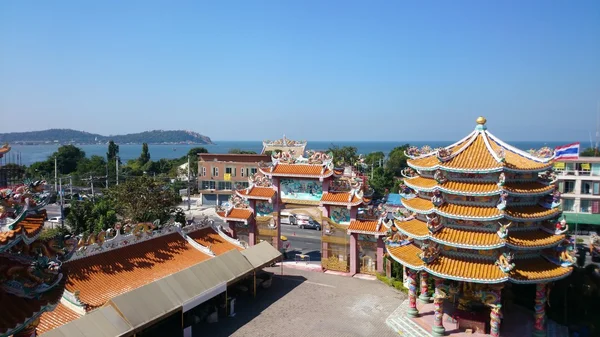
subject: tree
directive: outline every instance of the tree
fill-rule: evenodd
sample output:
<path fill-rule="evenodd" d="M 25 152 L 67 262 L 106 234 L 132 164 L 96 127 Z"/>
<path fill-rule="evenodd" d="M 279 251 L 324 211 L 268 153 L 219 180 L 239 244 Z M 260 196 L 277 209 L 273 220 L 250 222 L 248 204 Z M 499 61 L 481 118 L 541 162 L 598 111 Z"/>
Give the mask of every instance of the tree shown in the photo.
<path fill-rule="evenodd" d="M 103 157 L 96 155 L 94 155 L 89 158 L 83 158 L 78 162 L 77 167 L 77 175 L 81 177 L 86 177 L 90 175 L 97 176 L 102 176 L 106 174 L 107 163 Z"/>
<path fill-rule="evenodd" d="M 147 143 L 143 143 L 142 146 L 142 152 L 138 160 L 139 161 L 141 165 L 143 165 L 150 161 L 150 155 L 148 145 Z"/>
<path fill-rule="evenodd" d="M 109 142 L 107 156 L 107 160 L 108 162 L 113 161 L 116 159 L 119 153 L 119 145 L 115 144 L 113 140 L 110 140 Z"/>
<path fill-rule="evenodd" d="M 71 174 L 77 170 L 77 166 L 80 161 L 86 157 L 85 152 L 73 145 L 65 145 L 58 148 L 58 149 L 52 156 L 48 158 L 48 161 L 53 162 L 55 157 L 57 160 L 57 166 L 59 174 Z"/>
<path fill-rule="evenodd" d="M 350 146 L 339 147 L 335 145 L 333 145 L 327 150 L 333 154 L 334 165 L 338 167 L 351 165 L 350 166 L 355 165 L 358 159 L 357 148 Z"/>
<path fill-rule="evenodd" d="M 195 147 L 191 149 L 188 152 L 187 156 L 189 156 L 193 159 L 197 159 L 197 155 L 200 153 L 209 153 L 207 149 L 203 147 Z M 187 157 L 184 158 L 187 160 Z"/>
<path fill-rule="evenodd" d="M 233 148 L 228 151 L 229 154 L 256 154 L 256 152 L 254 151 L 242 150 L 238 148 Z"/>
<path fill-rule="evenodd" d="M 372 170 L 376 167 L 379 167 L 383 165 L 385 159 L 385 155 L 383 152 L 379 151 L 377 152 L 373 152 L 368 154 L 365 158 L 364 163 L 368 168 Z"/>
<path fill-rule="evenodd" d="M 392 173 L 396 177 L 401 176 L 401 172 L 407 165 L 407 161 L 408 157 L 403 152 L 410 147 L 409 143 L 401 146 L 393 148 L 388 157 L 388 160 L 386 164 L 386 169 Z"/>
<path fill-rule="evenodd" d="M 369 180 L 369 186 L 374 190 L 376 198 L 380 198 L 384 196 L 386 189 L 395 192 L 396 189 L 395 184 L 394 176 L 392 172 L 382 167 L 375 167 L 373 171 L 373 178 Z"/>
<path fill-rule="evenodd" d="M 600 150 L 597 148 L 587 148 L 579 154 L 581 155 L 579 156 L 586 157 L 595 157 L 600 156 Z"/>
<path fill-rule="evenodd" d="M 108 197 L 97 197 L 95 202 L 89 199 L 73 202 L 66 213 L 65 221 L 74 235 L 84 234 L 87 235 L 92 233 L 96 234 L 103 230 L 114 227 L 117 221 L 117 214 L 114 203 Z"/>
<path fill-rule="evenodd" d="M 125 183 L 113 187 L 109 190 L 108 194 L 116 206 L 119 214 L 134 221 L 139 222 L 153 221 L 159 219 L 162 221 L 166 221 L 172 213 L 177 210 L 177 206 L 181 201 L 181 197 L 172 190 L 148 176 L 142 176 L 127 180 Z"/>

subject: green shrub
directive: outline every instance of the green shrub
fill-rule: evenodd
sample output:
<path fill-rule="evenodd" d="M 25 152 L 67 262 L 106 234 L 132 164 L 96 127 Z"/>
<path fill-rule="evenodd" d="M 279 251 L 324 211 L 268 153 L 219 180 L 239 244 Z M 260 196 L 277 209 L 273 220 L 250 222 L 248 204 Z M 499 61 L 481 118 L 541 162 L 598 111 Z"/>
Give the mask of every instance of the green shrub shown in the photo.
<path fill-rule="evenodd" d="M 398 290 L 406 293 L 407 289 L 403 286 L 403 282 L 394 278 L 389 278 L 384 275 L 385 274 L 379 274 L 379 272 L 376 276 L 378 280 L 384 283 L 389 286 L 393 287 Z"/>

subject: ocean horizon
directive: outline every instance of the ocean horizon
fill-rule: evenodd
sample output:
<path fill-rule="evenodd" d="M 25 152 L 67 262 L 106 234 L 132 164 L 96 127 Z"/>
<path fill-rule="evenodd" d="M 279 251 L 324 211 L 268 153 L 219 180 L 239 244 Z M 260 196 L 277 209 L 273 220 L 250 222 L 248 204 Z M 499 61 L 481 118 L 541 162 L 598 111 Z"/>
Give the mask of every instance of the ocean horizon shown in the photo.
<path fill-rule="evenodd" d="M 262 151 L 262 141 L 226 141 L 214 141 L 216 144 L 177 144 L 173 145 L 163 144 L 149 145 L 149 150 L 152 160 L 180 158 L 188 153 L 189 149 L 196 147 L 204 147 L 211 153 L 227 153 L 232 149 L 237 149 L 259 153 Z M 359 154 L 366 154 L 380 151 L 387 155 L 394 148 L 408 143 L 414 146 L 421 147 L 427 144 L 433 148 L 450 145 L 454 142 L 442 141 L 433 141 L 429 142 L 421 141 L 307 141 L 307 150 L 326 150 L 332 146 L 353 146 L 357 148 Z M 60 144 L 46 144 L 42 145 L 11 145 L 12 150 L 2 159 L 2 163 L 16 162 L 18 156 L 22 164 L 26 165 L 45 160 L 57 150 Z M 552 148 L 570 143 L 563 141 L 519 141 L 511 142 L 506 143 L 523 150 L 536 149 L 546 146 Z M 123 163 L 139 157 L 142 148 L 142 144 L 119 144 L 119 155 Z M 88 157 L 95 155 L 105 157 L 109 145 L 103 144 L 81 145 L 74 144 L 85 152 Z M 586 147 L 585 142 L 581 142 L 582 148 Z"/>

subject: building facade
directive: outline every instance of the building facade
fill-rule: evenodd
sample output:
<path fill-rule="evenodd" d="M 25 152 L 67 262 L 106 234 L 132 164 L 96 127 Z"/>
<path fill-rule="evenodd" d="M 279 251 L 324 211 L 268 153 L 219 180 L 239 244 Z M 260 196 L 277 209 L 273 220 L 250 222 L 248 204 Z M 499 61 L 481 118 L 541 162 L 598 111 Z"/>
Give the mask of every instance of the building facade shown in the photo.
<path fill-rule="evenodd" d="M 572 226 L 571 230 L 575 230 L 574 224 L 578 226 L 577 231 L 586 234 L 593 232 L 598 232 L 600 228 L 600 158 L 596 157 L 582 157 L 575 160 L 564 160 L 555 162 L 554 169 L 557 175 L 558 184 L 562 199 L 562 207 L 563 213 L 566 219 Z"/>
<path fill-rule="evenodd" d="M 260 162 L 268 163 L 271 161 L 271 157 L 267 155 L 251 154 L 205 154 L 203 153 L 198 155 L 198 189 L 201 196 L 202 204 L 212 206 L 219 205 L 223 202 L 227 201 L 234 192 L 236 188 L 243 188 L 248 186 L 248 177 L 258 172 L 258 166 Z"/>

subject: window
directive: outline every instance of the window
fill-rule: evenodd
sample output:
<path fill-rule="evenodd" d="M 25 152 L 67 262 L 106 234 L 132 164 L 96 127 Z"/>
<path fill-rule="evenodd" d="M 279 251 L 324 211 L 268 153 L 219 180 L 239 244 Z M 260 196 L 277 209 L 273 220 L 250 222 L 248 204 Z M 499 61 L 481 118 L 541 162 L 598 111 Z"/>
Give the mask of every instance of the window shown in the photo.
<path fill-rule="evenodd" d="M 206 176 L 206 167 L 202 167 L 202 176 Z"/>
<path fill-rule="evenodd" d="M 200 185 L 200 189 L 206 190 L 211 189 L 215 190 L 215 181 L 202 181 Z"/>
<path fill-rule="evenodd" d="M 589 181 L 582 181 L 581 184 L 581 189 L 580 193 L 583 194 L 592 194 L 593 190 L 593 182 Z"/>
<path fill-rule="evenodd" d="M 585 213 L 591 213 L 592 211 L 592 201 L 590 200 L 581 200 L 580 203 L 580 212 Z"/>
<path fill-rule="evenodd" d="M 232 183 L 228 181 L 219 181 L 217 187 L 218 185 L 218 190 L 231 190 L 232 188 Z"/>
<path fill-rule="evenodd" d="M 596 195 L 600 195 L 600 182 L 594 182 L 593 187 L 593 194 Z"/>
<path fill-rule="evenodd" d="M 257 168 L 250 168 L 250 173 L 253 175 L 257 173 Z"/>
<path fill-rule="evenodd" d="M 214 176 L 218 177 L 219 175 L 219 171 L 218 167 L 213 167 L 212 170 L 212 176 Z"/>
<path fill-rule="evenodd" d="M 592 203 L 592 213 L 596 214 L 600 213 L 600 200 L 593 200 Z"/>
<path fill-rule="evenodd" d="M 247 181 L 246 182 L 242 182 L 236 183 L 242 188 L 247 188 L 249 187 L 249 183 Z"/>
<path fill-rule="evenodd" d="M 563 211 L 574 211 L 574 199 L 563 199 L 562 201 L 562 205 Z"/>
<path fill-rule="evenodd" d="M 575 181 L 562 181 L 560 182 L 559 183 L 559 191 L 562 193 L 573 193 L 575 188 Z"/>
<path fill-rule="evenodd" d="M 231 177 L 235 177 L 236 175 L 236 169 L 235 167 L 231 168 L 233 167 L 226 167 L 225 169 L 225 173 L 228 174 L 230 174 Z"/>
<path fill-rule="evenodd" d="M 241 171 L 241 177 L 243 177 L 247 175 L 246 173 L 247 169 L 248 168 L 242 168 Z"/>

